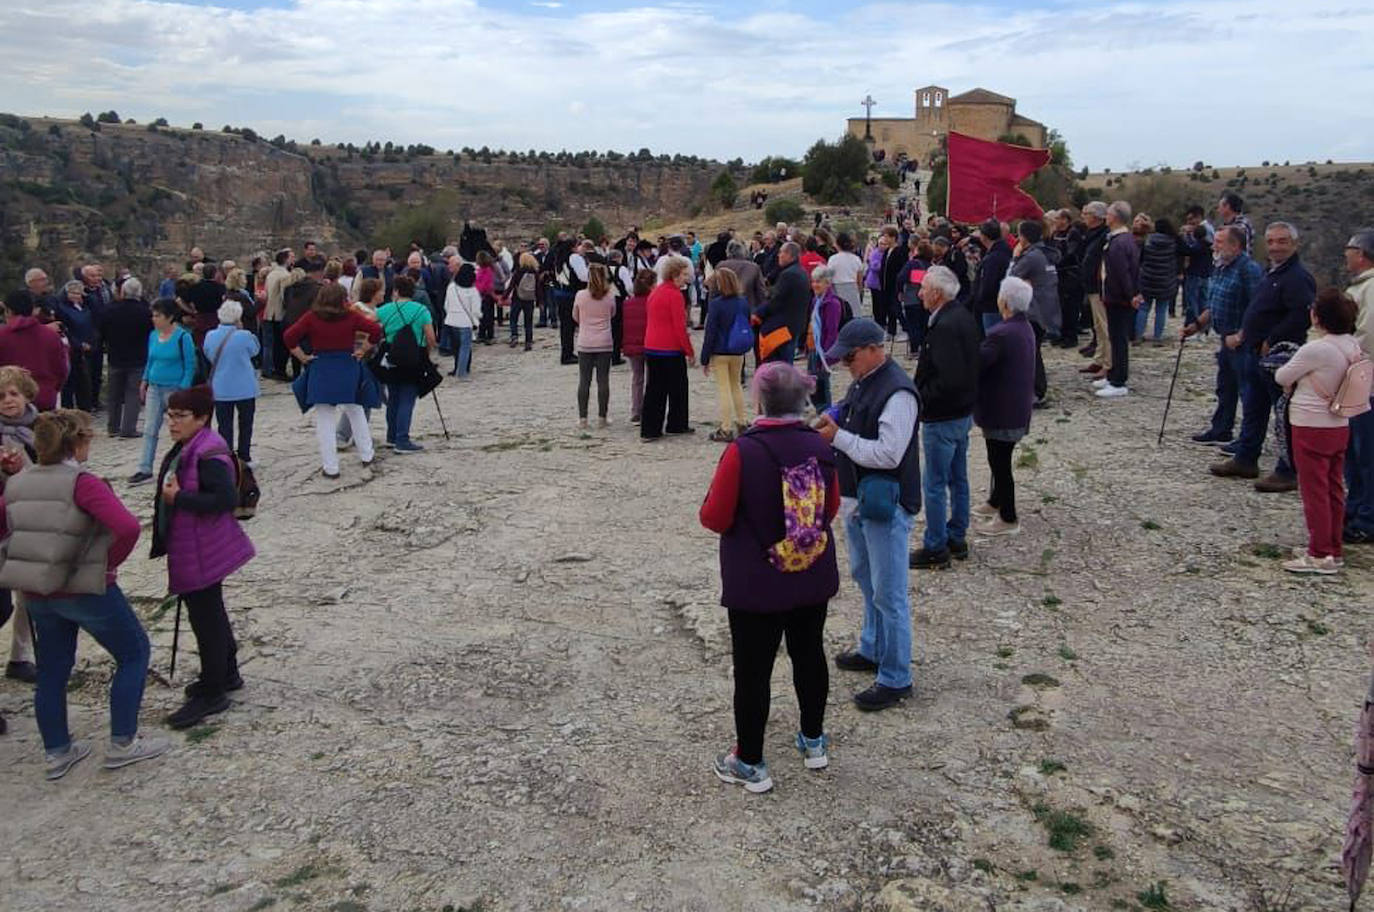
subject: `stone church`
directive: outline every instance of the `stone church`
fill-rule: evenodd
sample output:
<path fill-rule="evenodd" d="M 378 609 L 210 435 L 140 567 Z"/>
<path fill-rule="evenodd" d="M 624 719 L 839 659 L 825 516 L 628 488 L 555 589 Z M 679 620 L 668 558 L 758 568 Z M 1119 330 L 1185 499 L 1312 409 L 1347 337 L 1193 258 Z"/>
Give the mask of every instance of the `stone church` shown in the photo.
<path fill-rule="evenodd" d="M 1044 148 L 1048 139 L 1045 125 L 1016 113 L 1016 100 L 981 88 L 951 96 L 946 88 L 932 85 L 915 90 L 914 118 L 872 118 L 871 125 L 874 151 L 884 150 L 889 161 L 901 155 L 923 163 L 928 162 L 932 153 L 942 148 L 942 138 L 951 130 L 983 139 L 994 140 L 1009 134 L 1024 136 L 1034 148 Z M 858 117 L 847 120 L 847 132 L 863 140 L 866 134 L 866 118 Z"/>

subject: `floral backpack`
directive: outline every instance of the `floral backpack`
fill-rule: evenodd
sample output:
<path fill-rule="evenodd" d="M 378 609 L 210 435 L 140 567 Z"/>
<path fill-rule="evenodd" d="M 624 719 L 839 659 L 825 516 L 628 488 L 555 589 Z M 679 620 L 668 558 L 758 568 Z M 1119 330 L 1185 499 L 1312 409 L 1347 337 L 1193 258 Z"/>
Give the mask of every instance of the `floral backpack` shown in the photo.
<path fill-rule="evenodd" d="M 760 436 L 748 435 L 740 438 L 758 443 L 765 451 L 778 470 L 781 488 L 784 529 L 784 538 L 765 549 L 772 566 L 783 573 L 795 573 L 807 570 L 823 556 L 829 544 L 829 534 L 825 528 L 825 503 L 827 484 L 820 461 L 813 456 L 794 466 L 784 468 L 771 449 Z"/>

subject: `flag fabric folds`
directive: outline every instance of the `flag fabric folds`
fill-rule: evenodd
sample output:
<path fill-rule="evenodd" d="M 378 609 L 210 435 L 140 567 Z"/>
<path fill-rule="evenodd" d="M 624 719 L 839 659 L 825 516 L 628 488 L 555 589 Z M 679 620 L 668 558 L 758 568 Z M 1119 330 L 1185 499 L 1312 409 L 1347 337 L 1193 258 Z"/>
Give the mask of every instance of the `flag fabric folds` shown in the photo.
<path fill-rule="evenodd" d="M 959 222 L 979 222 L 990 217 L 1006 222 L 1020 218 L 1041 218 L 1044 212 L 1033 198 L 1018 187 L 1021 181 L 1049 162 L 1050 154 L 1048 150 L 988 141 L 951 131 L 947 141 L 948 165 L 948 217 Z"/>

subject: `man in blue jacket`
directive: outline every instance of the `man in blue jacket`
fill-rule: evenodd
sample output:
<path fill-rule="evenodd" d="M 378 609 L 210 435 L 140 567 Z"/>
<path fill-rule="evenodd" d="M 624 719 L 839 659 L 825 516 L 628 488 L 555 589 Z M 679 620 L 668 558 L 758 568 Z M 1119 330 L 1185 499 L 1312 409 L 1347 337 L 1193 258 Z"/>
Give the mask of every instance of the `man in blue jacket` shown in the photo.
<path fill-rule="evenodd" d="M 1270 267 L 1257 287 L 1252 302 L 1245 313 L 1241 329 L 1243 357 L 1241 383 L 1251 388 L 1249 397 L 1242 388 L 1243 413 L 1241 433 L 1235 448 L 1235 460 L 1255 464 L 1263 443 L 1274 403 L 1283 392 L 1260 364 L 1260 360 L 1275 344 L 1285 341 L 1303 345 L 1310 324 L 1309 313 L 1316 294 L 1315 279 L 1300 261 L 1298 254 L 1298 231 L 1288 222 L 1275 222 L 1266 227 L 1265 238 Z M 1272 473 L 1255 482 L 1256 491 L 1275 493 L 1297 490 L 1296 474 L 1286 459 L 1280 456 Z"/>

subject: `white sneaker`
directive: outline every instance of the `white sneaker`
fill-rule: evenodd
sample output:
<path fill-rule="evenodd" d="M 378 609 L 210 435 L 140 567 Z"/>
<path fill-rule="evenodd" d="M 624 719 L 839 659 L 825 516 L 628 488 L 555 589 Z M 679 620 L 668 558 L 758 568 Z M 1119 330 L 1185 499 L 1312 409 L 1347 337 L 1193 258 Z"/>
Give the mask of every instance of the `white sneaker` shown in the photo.
<path fill-rule="evenodd" d="M 1095 395 L 1099 398 L 1118 398 L 1127 396 L 1129 391 L 1126 386 L 1114 386 L 1109 383 L 1096 391 Z"/>
<path fill-rule="evenodd" d="M 128 745 L 121 746 L 110 743 L 102 766 L 109 771 L 162 755 L 170 749 L 171 743 L 169 739 L 161 737 L 147 737 L 137 734 Z"/>
<path fill-rule="evenodd" d="M 46 756 L 47 764 L 45 775 L 47 780 L 52 781 L 62 778 L 79 762 L 90 754 L 91 748 L 89 741 L 79 740 L 70 743 L 66 750 L 59 753 L 48 752 Z"/>
<path fill-rule="evenodd" d="M 1109 380 L 1102 378 L 1092 381 L 1091 385 L 1093 389 L 1098 390 L 1102 389 L 1109 385 Z"/>
<path fill-rule="evenodd" d="M 1300 558 L 1306 556 L 1308 553 L 1306 546 L 1299 546 L 1293 548 L 1291 552 L 1294 558 Z M 1334 566 L 1339 569 L 1344 568 L 1344 562 L 1343 557 L 1330 556 L 1328 559 L 1332 561 Z"/>
<path fill-rule="evenodd" d="M 1332 557 L 1317 558 L 1307 554 L 1282 563 L 1283 569 L 1289 572 L 1301 574 L 1334 575 L 1338 573 L 1340 568 L 1336 565 Z"/>

